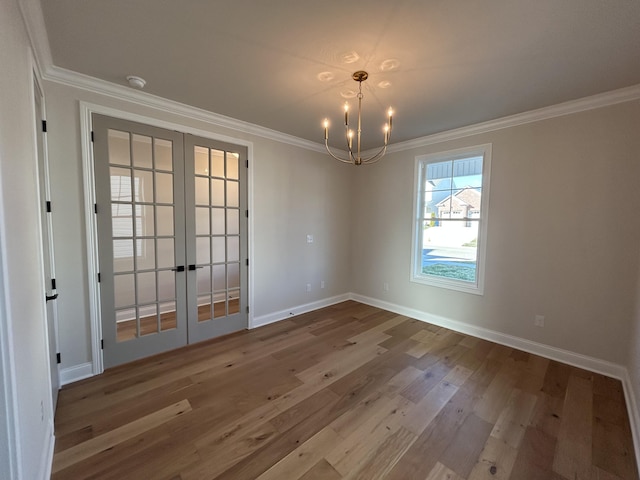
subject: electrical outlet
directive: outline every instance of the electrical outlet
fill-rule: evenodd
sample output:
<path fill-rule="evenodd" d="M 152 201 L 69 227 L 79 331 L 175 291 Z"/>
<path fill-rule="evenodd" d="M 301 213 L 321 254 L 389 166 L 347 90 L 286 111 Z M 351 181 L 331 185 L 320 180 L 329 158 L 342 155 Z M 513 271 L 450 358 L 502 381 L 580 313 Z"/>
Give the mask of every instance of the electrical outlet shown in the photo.
<path fill-rule="evenodd" d="M 325 282 L 323 279 L 320 283 L 320 288 L 323 289 L 325 288 Z"/>
<path fill-rule="evenodd" d="M 307 283 L 306 286 L 306 290 L 307 292 L 311 292 L 312 287 L 310 283 Z"/>
<path fill-rule="evenodd" d="M 307 243 L 312 244 L 314 240 L 313 235 L 308 234 L 307 237 Z"/>
<path fill-rule="evenodd" d="M 383 290 L 386 292 L 390 291 L 389 290 L 389 284 L 388 282 L 384 282 L 383 285 Z"/>
<path fill-rule="evenodd" d="M 534 321 L 534 325 L 538 327 L 544 327 L 545 323 L 545 316 L 543 315 L 535 315 Z"/>

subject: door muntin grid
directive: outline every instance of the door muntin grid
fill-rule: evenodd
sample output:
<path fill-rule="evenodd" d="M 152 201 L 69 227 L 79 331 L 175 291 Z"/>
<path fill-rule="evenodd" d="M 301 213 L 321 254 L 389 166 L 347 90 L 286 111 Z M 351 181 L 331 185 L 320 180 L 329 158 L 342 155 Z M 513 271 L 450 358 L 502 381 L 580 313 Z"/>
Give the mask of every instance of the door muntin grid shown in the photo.
<path fill-rule="evenodd" d="M 116 329 L 116 342 L 123 342 L 177 328 L 176 309 L 177 304 L 175 262 L 175 221 L 173 141 L 114 129 L 108 129 L 107 135 L 110 179 L 114 298 Z"/>
<path fill-rule="evenodd" d="M 194 163 L 195 218 L 196 248 L 197 318 L 198 322 L 206 322 L 239 313 L 241 301 L 241 280 L 240 197 L 240 157 L 238 153 L 195 144 L 193 153 Z"/>

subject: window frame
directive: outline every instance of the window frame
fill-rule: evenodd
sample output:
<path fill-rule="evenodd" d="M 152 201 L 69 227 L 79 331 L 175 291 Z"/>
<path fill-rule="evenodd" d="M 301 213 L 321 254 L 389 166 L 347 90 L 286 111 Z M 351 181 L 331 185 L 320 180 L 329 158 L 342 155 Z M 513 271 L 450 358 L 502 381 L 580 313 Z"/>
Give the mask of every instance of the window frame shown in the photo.
<path fill-rule="evenodd" d="M 479 295 L 484 295 L 484 289 L 490 190 L 490 181 L 492 144 L 483 144 L 463 148 L 416 156 L 414 172 L 414 195 L 411 246 L 411 262 L 410 281 L 416 283 L 468 293 Z M 482 196 L 478 229 L 476 268 L 476 281 L 472 282 L 426 274 L 422 273 L 422 257 L 424 228 L 421 228 L 425 219 L 424 188 L 427 165 L 441 162 L 458 160 L 478 156 L 483 156 L 482 175 Z"/>

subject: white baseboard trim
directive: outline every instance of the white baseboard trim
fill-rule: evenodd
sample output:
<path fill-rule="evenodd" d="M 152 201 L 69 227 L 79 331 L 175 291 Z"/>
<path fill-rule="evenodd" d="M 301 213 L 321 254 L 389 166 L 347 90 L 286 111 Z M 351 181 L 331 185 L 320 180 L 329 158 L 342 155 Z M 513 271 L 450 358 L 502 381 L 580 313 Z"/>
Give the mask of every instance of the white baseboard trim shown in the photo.
<path fill-rule="evenodd" d="M 351 294 L 350 298 L 355 301 L 380 308 L 412 318 L 443 327 L 459 332 L 531 353 L 567 364 L 615 378 L 623 381 L 627 369 L 621 365 L 539 343 L 485 328 L 474 326 L 466 323 L 435 315 L 425 312 L 357 294 Z"/>
<path fill-rule="evenodd" d="M 624 388 L 625 398 L 633 439 L 635 449 L 635 453 L 638 469 L 640 472 L 640 412 L 638 400 L 635 393 L 628 369 L 625 369 L 625 376 L 622 381 Z"/>
<path fill-rule="evenodd" d="M 89 362 L 66 368 L 60 370 L 60 382 L 61 386 L 63 386 L 83 379 L 88 378 L 94 375 L 93 368 L 93 364 L 90 362 Z"/>
<path fill-rule="evenodd" d="M 279 311 L 253 318 L 248 328 L 251 329 L 263 326 L 298 315 L 346 301 L 351 298 L 351 294 L 348 293 L 305 304 L 292 307 Z"/>

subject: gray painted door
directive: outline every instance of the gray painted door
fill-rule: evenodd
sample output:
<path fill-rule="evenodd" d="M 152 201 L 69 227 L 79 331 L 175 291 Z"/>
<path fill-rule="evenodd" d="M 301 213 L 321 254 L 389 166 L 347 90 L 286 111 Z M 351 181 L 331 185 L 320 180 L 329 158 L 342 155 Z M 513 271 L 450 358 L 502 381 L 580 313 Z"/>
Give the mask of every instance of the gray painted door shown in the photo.
<path fill-rule="evenodd" d="M 189 343 L 192 343 L 246 328 L 248 320 L 247 303 L 248 250 L 247 245 L 247 148 L 187 135 L 185 139 L 186 217 L 187 231 L 196 233 L 187 238 L 188 298 L 197 300 L 189 303 L 188 327 Z"/>
<path fill-rule="evenodd" d="M 100 282 L 104 366 L 107 368 L 185 345 L 187 340 L 185 258 L 183 134 L 104 116 L 94 115 L 93 120 Z"/>
<path fill-rule="evenodd" d="M 246 167 L 246 149 L 163 129 L 94 114 L 93 121 L 101 302 L 104 364 L 106 368 L 242 329 L 247 327 L 247 286 Z"/>

